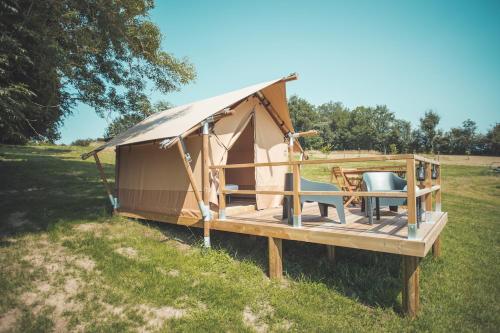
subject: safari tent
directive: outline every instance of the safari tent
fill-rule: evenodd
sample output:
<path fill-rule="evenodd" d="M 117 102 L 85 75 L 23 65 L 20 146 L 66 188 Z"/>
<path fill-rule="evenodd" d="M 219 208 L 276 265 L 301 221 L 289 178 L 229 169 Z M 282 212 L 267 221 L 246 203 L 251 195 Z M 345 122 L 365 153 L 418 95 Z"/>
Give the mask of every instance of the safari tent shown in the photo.
<path fill-rule="evenodd" d="M 287 106 L 286 82 L 296 79 L 296 74 L 283 78 L 259 84 L 154 114 L 105 144 L 82 156 L 82 158 L 94 157 L 115 213 L 123 216 L 204 228 L 205 246 L 210 246 L 210 229 L 268 238 L 269 274 L 271 278 L 281 278 L 283 273 L 282 258 L 282 239 L 300 241 L 326 245 L 328 258 L 334 262 L 336 246 L 396 254 L 401 255 L 403 266 L 403 308 L 413 317 L 419 310 L 419 262 L 431 249 L 436 257 L 441 253 L 440 234 L 448 220 L 446 212 L 441 211 L 441 177 L 439 161 L 416 155 L 381 155 L 308 160 L 303 158 L 303 152 L 296 137 L 311 135 L 314 131 L 299 133 L 294 131 Z M 324 165 L 332 166 L 332 172 L 351 162 L 362 165 L 369 161 L 370 167 L 359 167 L 341 172 L 345 185 L 311 181 L 301 177 L 302 167 Z M 405 174 L 399 181 L 404 188 L 380 187 L 360 187 L 363 183 L 349 183 L 347 172 L 358 176 L 378 172 Z M 116 154 L 114 190 L 107 181 L 98 156 L 99 151 L 115 148 Z M 352 206 L 353 198 L 363 198 L 369 205 Z M 296 159 L 294 152 L 302 152 L 300 159 Z M 376 222 L 373 218 L 373 208 L 376 208 Z M 374 166 L 386 162 L 391 162 L 385 166 Z"/>
<path fill-rule="evenodd" d="M 153 115 L 84 156 L 88 157 L 102 150 L 116 148 L 116 161 L 115 190 L 109 192 L 113 206 L 121 212 L 141 216 L 159 215 L 177 222 L 201 219 L 204 211 L 208 216 L 209 208 L 217 214 L 219 178 L 217 170 L 209 170 L 209 166 L 230 163 L 282 162 L 288 160 L 288 148 L 284 139 L 287 134 L 294 132 L 287 105 L 286 82 L 297 78 L 295 74 L 284 78 L 258 84 L 211 98 L 172 108 Z M 225 183 L 242 190 L 282 190 L 287 166 L 271 166 L 267 168 L 251 168 L 230 170 L 226 173 Z M 283 195 L 254 194 L 245 196 L 258 210 L 281 206 Z M 301 149 L 296 140 L 296 148 Z"/>

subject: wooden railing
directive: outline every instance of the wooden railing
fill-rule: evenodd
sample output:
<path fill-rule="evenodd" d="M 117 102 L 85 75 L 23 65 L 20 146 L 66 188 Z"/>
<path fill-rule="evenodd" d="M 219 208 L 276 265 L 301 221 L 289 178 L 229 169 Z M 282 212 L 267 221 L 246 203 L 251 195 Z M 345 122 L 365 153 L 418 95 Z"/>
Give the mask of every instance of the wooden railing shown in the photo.
<path fill-rule="evenodd" d="M 356 196 L 365 197 L 380 197 L 407 198 L 408 232 L 408 239 L 418 239 L 417 224 L 417 198 L 421 197 L 425 208 L 427 222 L 432 223 L 431 214 L 426 213 L 433 211 L 432 202 L 432 193 L 435 193 L 435 211 L 441 211 L 441 175 L 439 162 L 419 155 L 405 154 L 407 155 L 384 155 L 368 157 L 357 157 L 317 160 L 302 160 L 282 162 L 248 163 L 210 166 L 210 169 L 218 171 L 219 185 L 219 219 L 225 219 L 226 195 L 231 194 L 244 194 L 249 195 L 260 194 L 293 196 L 293 212 L 300 222 L 301 213 L 300 196 L 304 195 L 327 196 L 352 196 L 354 192 L 348 191 L 301 191 L 300 186 L 300 166 L 305 165 L 336 164 L 353 162 L 406 161 L 407 192 L 397 192 L 385 191 L 381 192 L 355 191 Z M 289 166 L 293 174 L 293 191 L 277 190 L 225 190 L 225 169 L 267 167 L 270 166 Z M 421 163 L 424 168 L 425 180 L 416 180 L 416 163 Z M 436 170 L 436 175 L 434 184 L 432 177 L 433 165 Z"/>

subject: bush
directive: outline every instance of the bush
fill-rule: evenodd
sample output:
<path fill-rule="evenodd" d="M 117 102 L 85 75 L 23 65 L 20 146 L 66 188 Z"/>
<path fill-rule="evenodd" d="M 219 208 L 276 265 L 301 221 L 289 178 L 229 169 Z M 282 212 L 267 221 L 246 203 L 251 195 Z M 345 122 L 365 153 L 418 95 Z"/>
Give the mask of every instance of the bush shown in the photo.
<path fill-rule="evenodd" d="M 389 147 L 390 154 L 395 155 L 393 154 L 398 154 L 398 150 L 396 145 L 394 144 L 390 144 Z"/>
<path fill-rule="evenodd" d="M 90 145 L 94 140 L 89 138 L 87 139 L 78 139 L 72 142 L 71 145 L 74 146 L 79 146 L 86 147 Z"/>

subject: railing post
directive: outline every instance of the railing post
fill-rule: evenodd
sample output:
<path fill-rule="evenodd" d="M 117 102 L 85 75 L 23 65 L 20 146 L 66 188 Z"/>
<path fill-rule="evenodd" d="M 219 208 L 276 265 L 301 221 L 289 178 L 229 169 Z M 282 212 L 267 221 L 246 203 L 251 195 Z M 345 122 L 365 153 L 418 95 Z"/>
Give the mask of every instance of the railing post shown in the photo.
<path fill-rule="evenodd" d="M 415 170 L 415 158 L 409 158 L 406 160 L 407 170 L 407 204 L 408 226 L 408 239 L 416 239 L 417 235 L 417 219 L 416 194 L 415 189 L 416 185 Z"/>
<path fill-rule="evenodd" d="M 425 221 L 429 223 L 433 223 L 432 218 L 432 192 L 429 193 L 424 196 L 424 203 L 425 201 L 424 207 Z M 430 163 L 425 163 L 425 188 L 429 190 L 432 188 L 432 164 Z"/>
<path fill-rule="evenodd" d="M 438 236 L 434 243 L 432 249 L 434 258 L 435 257 L 440 257 L 441 255 L 441 241 L 440 236 Z M 441 187 L 436 191 L 435 198 L 435 211 L 437 212 L 441 212 Z M 442 186 L 441 185 L 441 169 L 440 165 L 436 165 L 435 167 L 437 172 L 436 185 Z"/>
<path fill-rule="evenodd" d="M 219 219 L 221 220 L 225 220 L 226 218 L 225 210 L 226 206 L 225 182 L 225 169 L 220 167 L 219 172 Z"/>
<path fill-rule="evenodd" d="M 301 225 L 301 205 L 299 191 L 300 193 L 300 165 L 298 164 L 294 164 L 292 165 L 293 173 L 293 226 L 296 227 L 300 227 Z"/>
<path fill-rule="evenodd" d="M 435 165 L 437 173 L 436 185 L 439 185 L 440 187 L 435 193 L 435 211 L 437 212 L 441 212 L 442 207 L 441 204 L 441 195 L 442 191 L 441 186 L 441 166 L 439 165 Z"/>

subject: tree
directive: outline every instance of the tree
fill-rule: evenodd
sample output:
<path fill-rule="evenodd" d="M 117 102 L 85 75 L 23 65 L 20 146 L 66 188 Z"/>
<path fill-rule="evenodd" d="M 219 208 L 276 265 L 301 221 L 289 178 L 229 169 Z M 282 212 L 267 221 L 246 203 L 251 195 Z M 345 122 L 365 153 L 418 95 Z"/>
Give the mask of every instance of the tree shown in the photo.
<path fill-rule="evenodd" d="M 113 111 L 123 115 L 140 112 L 151 107 L 147 94 L 151 87 L 163 93 L 168 93 L 195 79 L 194 67 L 185 59 L 178 59 L 161 49 L 161 34 L 158 27 L 148 19 L 148 14 L 154 5 L 153 0 L 113 0 L 91 1 L 69 0 L 37 1 L 27 0 L 2 0 L 0 4 L 0 86 L 1 128 L 0 141 L 17 143 L 42 137 L 52 140 L 57 138 L 58 128 L 65 116 L 73 111 L 79 101 L 93 107 L 100 116 Z"/>
<path fill-rule="evenodd" d="M 294 95 L 289 98 L 288 102 L 288 106 L 290 113 L 291 118 L 296 132 L 301 132 L 313 129 L 316 121 L 317 117 L 314 106 L 304 99 Z M 300 137 L 299 140 L 302 146 L 307 149 L 311 149 L 311 141 L 318 140 L 308 137 L 304 138 Z"/>
<path fill-rule="evenodd" d="M 136 124 L 153 114 L 157 112 L 163 111 L 169 109 L 173 107 L 169 102 L 161 101 L 156 103 L 153 108 L 146 109 L 139 112 L 130 113 L 123 115 L 116 118 L 108 125 L 105 131 L 104 138 L 108 140 L 127 130 Z"/>
<path fill-rule="evenodd" d="M 500 156 L 500 123 L 497 123 L 487 132 L 486 137 L 488 144 L 488 153 L 492 155 L 499 156 Z"/>
<path fill-rule="evenodd" d="M 425 112 L 424 118 L 420 118 L 420 130 L 423 135 L 422 137 L 423 151 L 433 153 L 434 151 L 434 146 L 436 138 L 437 132 L 437 126 L 440 120 L 440 116 L 435 112 L 431 110 Z"/>
<path fill-rule="evenodd" d="M 469 119 L 468 119 L 462 123 L 462 127 L 455 128 L 451 128 L 449 132 L 446 135 L 449 142 L 449 153 L 456 154 L 471 154 L 476 151 L 475 146 L 476 133 L 477 127 L 475 122 Z"/>
<path fill-rule="evenodd" d="M 349 110 L 343 106 L 340 102 L 329 102 L 321 105 L 317 108 L 319 121 L 320 126 L 317 127 L 320 131 L 320 135 L 325 143 L 334 149 L 346 149 L 350 140 L 350 132 L 349 128 L 350 114 Z"/>
<path fill-rule="evenodd" d="M 389 143 L 396 145 L 396 151 L 402 153 L 406 153 L 410 152 L 412 139 L 411 128 L 411 122 L 402 120 L 395 119 L 390 130 L 389 139 Z"/>

